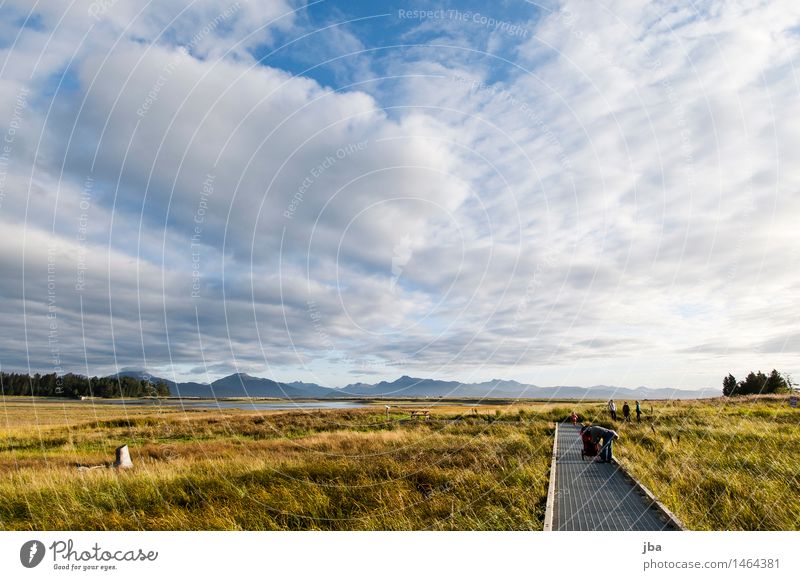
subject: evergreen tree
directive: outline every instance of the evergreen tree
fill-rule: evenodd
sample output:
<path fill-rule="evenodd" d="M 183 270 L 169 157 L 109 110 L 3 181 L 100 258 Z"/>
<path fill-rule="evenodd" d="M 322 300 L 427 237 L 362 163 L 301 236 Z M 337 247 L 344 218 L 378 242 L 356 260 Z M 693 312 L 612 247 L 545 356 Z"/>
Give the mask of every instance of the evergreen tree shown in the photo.
<path fill-rule="evenodd" d="M 133 398 L 137 397 L 156 396 L 165 397 L 170 395 L 170 388 L 165 382 L 161 381 L 157 384 L 147 381 L 140 381 L 131 377 L 87 377 L 72 373 L 59 376 L 55 373 L 41 375 L 37 373 L 32 376 L 25 374 L 0 372 L 0 393 L 5 396 L 73 397 L 90 396 L 109 398 L 123 396 Z"/>
<path fill-rule="evenodd" d="M 765 390 L 766 393 L 772 393 L 781 394 L 789 391 L 789 387 L 787 382 L 777 370 L 773 369 L 768 378 L 767 378 Z"/>
<path fill-rule="evenodd" d="M 744 395 L 755 394 L 763 394 L 767 381 L 767 376 L 760 371 L 756 373 L 751 371 L 747 376 L 745 380 L 739 383 L 739 393 Z"/>
<path fill-rule="evenodd" d="M 728 375 L 723 382 L 723 392 L 726 396 L 737 395 L 764 394 L 779 394 L 791 391 L 791 385 L 790 381 L 783 377 L 777 370 L 773 369 L 769 376 L 760 371 L 754 372 L 751 371 L 743 381 L 741 381 L 733 387 L 731 383 L 733 379 L 732 375 Z"/>
<path fill-rule="evenodd" d="M 723 396 L 733 396 L 736 392 L 737 383 L 735 377 L 729 373 L 723 380 Z"/>

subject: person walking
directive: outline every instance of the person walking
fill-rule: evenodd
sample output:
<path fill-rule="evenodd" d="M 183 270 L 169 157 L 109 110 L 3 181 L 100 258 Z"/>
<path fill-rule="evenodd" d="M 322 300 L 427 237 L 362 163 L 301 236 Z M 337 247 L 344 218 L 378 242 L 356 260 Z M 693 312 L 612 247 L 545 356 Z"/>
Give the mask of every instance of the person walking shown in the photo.
<path fill-rule="evenodd" d="M 598 462 L 603 463 L 608 463 L 612 461 L 613 455 L 612 445 L 614 440 L 619 438 L 618 432 L 596 425 L 582 427 L 581 433 L 587 432 L 595 443 L 602 440 L 602 445 L 598 457 Z"/>
<path fill-rule="evenodd" d="M 570 420 L 572 424 L 573 425 L 577 425 L 577 424 L 579 417 L 575 411 L 573 411 L 570 416 Z"/>
<path fill-rule="evenodd" d="M 641 409 L 639 401 L 635 401 L 635 409 L 637 421 L 637 423 L 641 423 Z"/>
<path fill-rule="evenodd" d="M 611 419 L 616 422 L 617 418 L 616 414 L 617 408 L 615 402 L 611 399 L 608 404 L 609 412 L 610 410 Z"/>
<path fill-rule="evenodd" d="M 630 407 L 627 402 L 625 402 L 622 409 L 625 423 L 630 421 Z"/>

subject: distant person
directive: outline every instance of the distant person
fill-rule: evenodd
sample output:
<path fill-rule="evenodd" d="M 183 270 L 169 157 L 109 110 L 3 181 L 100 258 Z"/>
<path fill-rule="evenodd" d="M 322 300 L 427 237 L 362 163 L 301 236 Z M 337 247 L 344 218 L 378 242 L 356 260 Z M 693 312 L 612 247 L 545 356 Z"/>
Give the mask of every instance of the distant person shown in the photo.
<path fill-rule="evenodd" d="M 623 411 L 624 421 L 626 422 L 630 421 L 630 407 L 626 401 L 623 406 Z"/>
<path fill-rule="evenodd" d="M 635 401 L 635 409 L 637 421 L 637 423 L 641 423 L 641 409 L 639 401 Z"/>
<path fill-rule="evenodd" d="M 602 445 L 598 457 L 598 462 L 603 463 L 607 463 L 611 462 L 613 455 L 612 445 L 613 441 L 619 437 L 618 433 L 612 430 L 596 425 L 582 427 L 581 434 L 588 433 L 592 440 L 596 443 L 602 440 Z"/>
<path fill-rule="evenodd" d="M 579 418 L 576 412 L 574 411 L 573 411 L 570 416 L 570 420 L 572 424 L 572 425 L 576 425 L 578 421 Z"/>
<path fill-rule="evenodd" d="M 608 406 L 612 420 L 615 421 L 617 420 L 617 416 L 616 414 L 617 408 L 615 403 L 613 400 L 609 400 Z"/>

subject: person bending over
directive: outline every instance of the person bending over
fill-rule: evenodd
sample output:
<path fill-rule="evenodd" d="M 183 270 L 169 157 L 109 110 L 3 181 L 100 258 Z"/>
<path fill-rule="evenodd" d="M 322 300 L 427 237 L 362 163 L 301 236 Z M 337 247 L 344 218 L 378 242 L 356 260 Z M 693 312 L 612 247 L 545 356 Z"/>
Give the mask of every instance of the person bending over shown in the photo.
<path fill-rule="evenodd" d="M 602 440 L 602 445 L 598 457 L 598 462 L 603 463 L 611 462 L 613 455 L 612 442 L 619 437 L 618 433 L 612 430 L 604 428 L 598 425 L 593 425 L 591 426 L 586 426 L 581 429 L 581 434 L 585 431 L 589 433 L 595 443 Z"/>

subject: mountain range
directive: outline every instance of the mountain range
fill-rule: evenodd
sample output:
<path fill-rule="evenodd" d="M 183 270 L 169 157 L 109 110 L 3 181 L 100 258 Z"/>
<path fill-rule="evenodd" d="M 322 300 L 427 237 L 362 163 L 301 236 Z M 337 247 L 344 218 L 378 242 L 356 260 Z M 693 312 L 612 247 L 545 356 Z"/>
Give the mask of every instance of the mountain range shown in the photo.
<path fill-rule="evenodd" d="M 590 387 L 568 386 L 543 387 L 510 380 L 497 379 L 478 383 L 467 383 L 403 376 L 391 382 L 383 381 L 374 384 L 354 383 L 341 388 L 326 387 L 317 384 L 297 381 L 286 383 L 253 376 L 243 373 L 236 373 L 214 381 L 209 384 L 193 382 L 176 382 L 161 378 L 140 370 L 127 370 L 111 376 L 127 376 L 156 383 L 163 380 L 169 386 L 172 396 L 186 398 L 192 397 L 217 398 L 245 397 L 295 399 L 360 398 L 526 398 L 549 399 L 627 399 L 631 400 L 708 398 L 722 395 L 719 389 L 688 390 L 640 387 L 628 388 L 605 385 L 597 385 Z"/>

